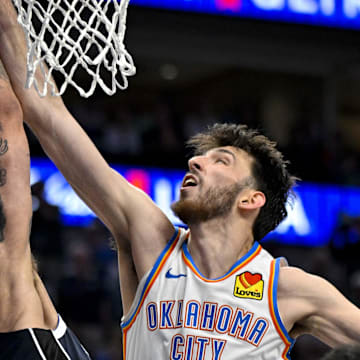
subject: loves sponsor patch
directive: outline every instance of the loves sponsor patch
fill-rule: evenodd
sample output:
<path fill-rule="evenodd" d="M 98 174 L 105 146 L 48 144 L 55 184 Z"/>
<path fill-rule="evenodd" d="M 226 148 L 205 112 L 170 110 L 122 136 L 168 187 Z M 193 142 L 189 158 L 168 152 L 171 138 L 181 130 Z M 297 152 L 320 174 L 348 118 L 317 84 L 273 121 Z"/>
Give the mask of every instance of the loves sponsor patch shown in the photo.
<path fill-rule="evenodd" d="M 234 296 L 241 298 L 244 298 L 258 300 L 262 300 L 263 294 L 264 282 L 262 279 L 262 275 L 257 273 L 253 274 L 249 272 L 245 272 L 236 276 L 235 284 L 234 289 Z"/>

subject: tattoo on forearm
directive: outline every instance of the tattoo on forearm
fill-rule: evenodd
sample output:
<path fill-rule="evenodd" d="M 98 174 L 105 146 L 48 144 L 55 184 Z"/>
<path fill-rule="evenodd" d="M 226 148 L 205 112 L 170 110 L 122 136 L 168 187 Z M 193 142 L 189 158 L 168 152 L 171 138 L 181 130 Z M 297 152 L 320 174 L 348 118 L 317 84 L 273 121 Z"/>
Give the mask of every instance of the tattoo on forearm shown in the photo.
<path fill-rule="evenodd" d="M 0 138 L 0 156 L 5 154 L 8 150 L 8 141 L 6 139 Z"/>
<path fill-rule="evenodd" d="M 3 204 L 1 197 L 0 198 L 0 242 L 3 242 L 4 240 L 4 231 L 6 223 L 6 219 L 4 211 Z"/>
<path fill-rule="evenodd" d="M 7 176 L 7 170 L 3 168 L 0 168 L 0 187 L 4 186 L 6 184 Z"/>

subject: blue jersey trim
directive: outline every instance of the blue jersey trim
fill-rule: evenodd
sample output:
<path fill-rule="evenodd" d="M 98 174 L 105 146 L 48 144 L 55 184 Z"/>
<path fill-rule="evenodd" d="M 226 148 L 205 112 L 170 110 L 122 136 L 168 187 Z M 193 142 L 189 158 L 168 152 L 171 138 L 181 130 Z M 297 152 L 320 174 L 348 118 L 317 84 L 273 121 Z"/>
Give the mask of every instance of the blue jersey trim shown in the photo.
<path fill-rule="evenodd" d="M 240 265 L 255 253 L 260 246 L 260 244 L 259 243 L 255 241 L 252 247 L 247 254 L 246 254 L 241 258 L 235 262 L 233 266 L 228 270 L 226 274 L 220 277 L 213 279 L 209 279 L 202 274 L 194 262 L 190 253 L 187 246 L 187 241 L 184 241 L 182 247 L 185 257 L 189 260 L 196 271 L 204 278 L 209 280 L 216 281 L 220 280 L 228 276 L 234 269 Z"/>
<path fill-rule="evenodd" d="M 130 324 L 133 318 L 137 313 L 140 305 L 142 301 L 144 294 L 147 289 L 149 284 L 154 276 L 162 260 L 167 253 L 174 242 L 176 240 L 180 230 L 177 226 L 173 235 L 173 236 L 159 256 L 147 278 L 140 297 L 137 305 L 136 308 L 133 313 L 125 323 L 121 324 L 121 327 L 124 328 Z"/>
<path fill-rule="evenodd" d="M 280 327 L 282 332 L 291 344 L 287 354 L 286 357 L 290 360 L 290 353 L 295 343 L 295 339 L 291 338 L 285 326 L 282 321 L 278 308 L 277 297 L 278 279 L 279 275 L 281 258 L 277 258 L 276 260 L 275 258 L 275 271 L 273 285 L 273 289 L 272 293 L 273 299 L 273 305 L 274 311 L 278 324 Z"/>

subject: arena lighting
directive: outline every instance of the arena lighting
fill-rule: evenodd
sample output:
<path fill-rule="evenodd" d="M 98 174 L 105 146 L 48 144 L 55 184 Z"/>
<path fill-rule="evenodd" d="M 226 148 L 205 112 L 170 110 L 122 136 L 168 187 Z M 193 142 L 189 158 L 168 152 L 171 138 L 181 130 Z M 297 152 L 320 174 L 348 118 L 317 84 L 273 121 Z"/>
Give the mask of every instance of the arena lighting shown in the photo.
<path fill-rule="evenodd" d="M 360 0 L 206 0 L 135 0 L 131 0 L 131 4 L 136 5 L 176 10 L 228 15 L 267 20 L 335 27 L 360 29 Z"/>
<path fill-rule="evenodd" d="M 296 189 L 296 199 L 288 205 L 288 217 L 280 224 L 276 230 L 267 236 L 268 240 L 275 239 L 279 242 L 288 244 L 310 246 L 322 246 L 328 242 L 337 225 L 341 215 L 354 216 L 360 216 L 360 188 L 353 188 L 302 183 Z M 44 196 L 49 203 L 59 207 L 62 220 L 65 225 L 78 226 L 85 226 L 91 223 L 95 216 L 92 212 L 79 198 L 53 164 L 45 159 L 32 159 L 31 170 L 31 185 L 39 181 L 44 181 Z M 114 166 L 127 180 L 147 193 L 167 215 L 174 224 L 182 225 L 179 219 L 175 217 L 170 208 L 171 203 L 177 199 L 180 189 L 184 172 L 179 170 L 173 170 Z"/>

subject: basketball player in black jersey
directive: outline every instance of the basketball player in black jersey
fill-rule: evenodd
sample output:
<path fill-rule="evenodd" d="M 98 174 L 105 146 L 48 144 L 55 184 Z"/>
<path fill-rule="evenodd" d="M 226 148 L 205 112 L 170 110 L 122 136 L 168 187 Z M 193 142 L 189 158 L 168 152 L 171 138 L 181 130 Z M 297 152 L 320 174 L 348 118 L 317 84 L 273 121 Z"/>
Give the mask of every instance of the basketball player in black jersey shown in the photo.
<path fill-rule="evenodd" d="M 2 63 L 0 61 L 0 360 L 90 360 L 89 355 L 58 314 L 36 270 L 36 266 L 32 257 L 29 240 L 32 212 L 32 203 L 30 185 L 30 161 L 28 144 L 23 126 L 22 110 L 18 101 L 12 90 Z"/>

